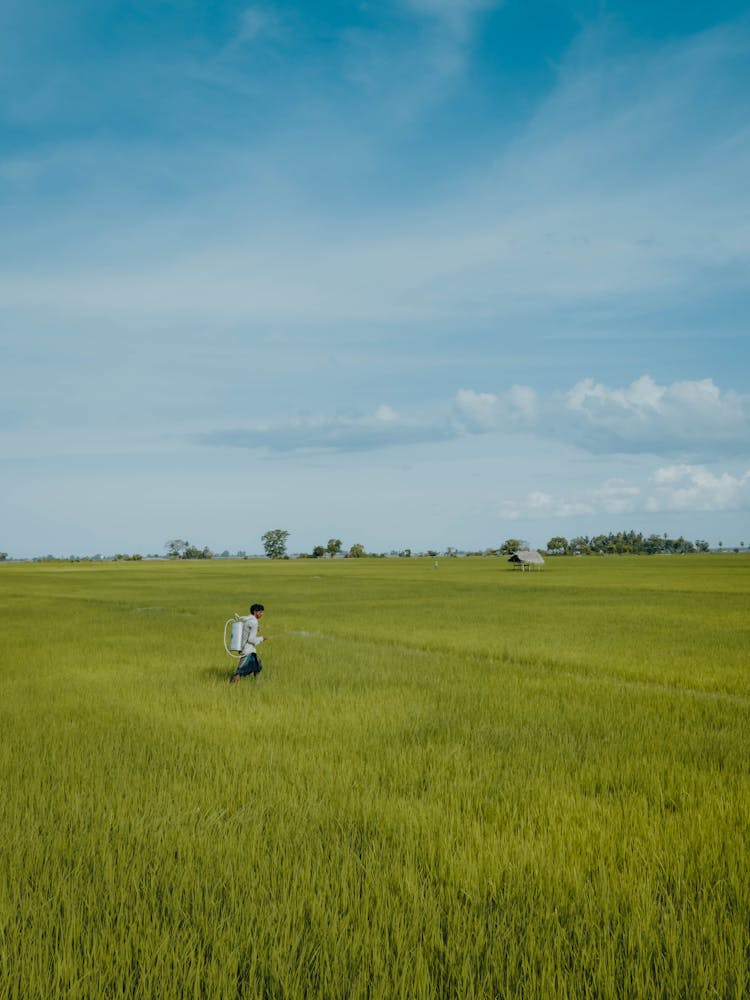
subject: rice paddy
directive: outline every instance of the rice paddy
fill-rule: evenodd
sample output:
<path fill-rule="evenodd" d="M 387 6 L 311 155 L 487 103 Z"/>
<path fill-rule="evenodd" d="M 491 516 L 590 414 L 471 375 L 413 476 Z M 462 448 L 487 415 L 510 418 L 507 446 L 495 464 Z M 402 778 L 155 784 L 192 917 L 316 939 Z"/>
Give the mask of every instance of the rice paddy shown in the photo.
<path fill-rule="evenodd" d="M 498 559 L 304 561 L 233 561 L 0 566 L 0 998 L 232 997 L 253 998 L 744 998 L 750 995 L 750 556 L 551 558 L 542 572 L 518 573 Z M 254 601 L 266 604 L 261 677 L 232 686 L 221 634 L 225 620 Z"/>

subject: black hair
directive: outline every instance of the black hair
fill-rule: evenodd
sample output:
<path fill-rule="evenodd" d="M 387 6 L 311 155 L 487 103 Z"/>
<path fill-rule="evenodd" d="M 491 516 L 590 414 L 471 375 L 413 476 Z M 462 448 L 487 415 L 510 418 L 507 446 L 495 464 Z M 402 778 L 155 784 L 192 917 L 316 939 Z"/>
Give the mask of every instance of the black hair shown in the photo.
<path fill-rule="evenodd" d="M 250 610 L 250 614 L 254 614 L 257 611 L 264 611 L 264 605 L 256 603 L 251 605 Z"/>

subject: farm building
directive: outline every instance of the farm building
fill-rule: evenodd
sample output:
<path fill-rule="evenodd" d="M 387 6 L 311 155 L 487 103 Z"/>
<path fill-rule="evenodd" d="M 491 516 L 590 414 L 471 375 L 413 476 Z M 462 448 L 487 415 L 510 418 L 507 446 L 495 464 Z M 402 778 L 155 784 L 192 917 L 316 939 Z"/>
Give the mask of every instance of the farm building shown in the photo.
<path fill-rule="evenodd" d="M 514 564 L 515 567 L 520 567 L 523 572 L 527 569 L 540 568 L 544 565 L 544 560 L 537 550 L 520 550 L 511 555 L 508 561 Z"/>

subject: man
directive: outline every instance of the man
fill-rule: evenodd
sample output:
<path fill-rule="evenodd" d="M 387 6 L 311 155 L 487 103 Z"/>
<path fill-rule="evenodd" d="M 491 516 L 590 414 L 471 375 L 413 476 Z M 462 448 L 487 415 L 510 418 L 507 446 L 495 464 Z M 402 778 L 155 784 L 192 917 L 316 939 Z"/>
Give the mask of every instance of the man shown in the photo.
<path fill-rule="evenodd" d="M 250 676 L 256 677 L 262 671 L 262 665 L 257 655 L 256 647 L 265 640 L 258 633 L 259 624 L 264 612 L 264 605 L 255 603 L 251 606 L 249 616 L 243 618 L 243 637 L 242 656 L 236 671 L 231 679 L 231 683 L 238 683 L 241 677 Z"/>

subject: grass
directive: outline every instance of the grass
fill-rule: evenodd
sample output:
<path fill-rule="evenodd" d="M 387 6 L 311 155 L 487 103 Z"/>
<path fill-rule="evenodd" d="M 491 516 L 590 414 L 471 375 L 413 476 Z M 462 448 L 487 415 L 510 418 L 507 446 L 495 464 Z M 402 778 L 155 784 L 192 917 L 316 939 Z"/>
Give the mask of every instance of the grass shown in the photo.
<path fill-rule="evenodd" d="M 492 559 L 390 560 L 4 566 L 0 570 L 0 806 L 0 998 L 226 997 L 415 998 L 746 997 L 750 992 L 750 823 L 748 605 L 750 557 L 698 557 L 550 559 L 542 572 L 521 574 Z M 267 635 L 306 630 L 264 644 L 262 678 L 232 686 L 220 636 L 224 620 L 256 599 L 265 602 Z"/>

